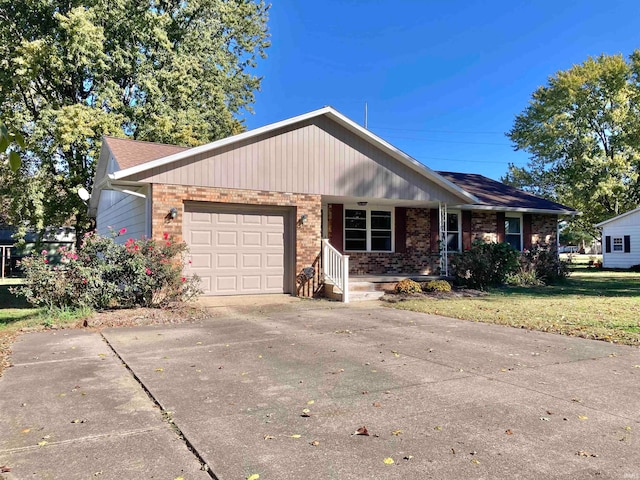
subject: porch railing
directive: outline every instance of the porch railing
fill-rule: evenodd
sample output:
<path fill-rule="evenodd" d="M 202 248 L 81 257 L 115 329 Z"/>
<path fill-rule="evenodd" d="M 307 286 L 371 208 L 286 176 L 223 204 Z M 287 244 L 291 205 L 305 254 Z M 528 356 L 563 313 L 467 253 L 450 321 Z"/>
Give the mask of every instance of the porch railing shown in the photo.
<path fill-rule="evenodd" d="M 342 291 L 342 299 L 343 303 L 349 303 L 349 256 L 343 255 L 330 244 L 328 239 L 323 239 L 322 246 L 323 257 L 322 262 L 325 279 L 329 280 L 338 288 Z"/>

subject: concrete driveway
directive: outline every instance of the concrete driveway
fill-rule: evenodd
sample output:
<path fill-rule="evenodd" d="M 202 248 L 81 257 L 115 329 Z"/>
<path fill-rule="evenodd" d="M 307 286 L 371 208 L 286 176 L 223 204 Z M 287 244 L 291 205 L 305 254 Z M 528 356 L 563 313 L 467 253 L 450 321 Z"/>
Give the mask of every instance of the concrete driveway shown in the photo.
<path fill-rule="evenodd" d="M 295 305 L 222 316 L 195 324 L 109 329 L 100 334 L 76 331 L 23 335 L 15 346 L 14 365 L 0 381 L 0 465 L 10 466 L 12 478 L 185 478 L 245 479 L 257 473 L 263 479 L 326 479 L 475 478 L 640 479 L 640 351 L 636 348 L 383 308 L 377 304 L 349 306 L 302 301 Z M 353 435 L 362 426 L 370 435 Z"/>

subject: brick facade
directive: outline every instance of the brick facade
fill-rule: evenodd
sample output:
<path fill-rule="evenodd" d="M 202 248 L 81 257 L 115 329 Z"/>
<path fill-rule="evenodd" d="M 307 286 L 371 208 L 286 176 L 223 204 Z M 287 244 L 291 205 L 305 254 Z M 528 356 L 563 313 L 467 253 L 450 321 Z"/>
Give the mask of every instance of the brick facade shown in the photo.
<path fill-rule="evenodd" d="M 279 207 L 294 207 L 296 222 L 295 247 L 296 261 L 296 277 L 300 274 L 305 267 L 316 265 L 321 246 L 321 195 L 314 195 L 231 189 L 159 184 L 152 184 L 152 237 L 158 239 L 166 232 L 178 241 L 182 241 L 184 203 L 189 201 Z M 298 294 L 311 296 L 315 290 L 303 284 L 302 277 L 297 277 L 296 288 Z M 172 220 L 168 214 L 174 207 L 178 209 L 178 217 Z M 304 224 L 297 220 L 307 214 L 307 220 Z"/>
<path fill-rule="evenodd" d="M 350 274 L 355 275 L 412 274 L 439 274 L 439 255 L 433 252 L 430 239 L 430 208 L 407 208 L 407 214 L 406 253 L 362 252 L 346 252 L 350 258 Z M 531 218 L 531 243 L 546 248 L 556 249 L 557 221 L 557 215 L 551 215 L 533 214 Z M 498 242 L 497 226 L 498 216 L 496 212 L 483 212 L 473 211 L 471 217 L 471 239 L 487 242 Z M 331 209 L 328 209 L 329 215 L 328 225 L 331 230 Z M 328 237 L 332 236 L 329 230 Z"/>

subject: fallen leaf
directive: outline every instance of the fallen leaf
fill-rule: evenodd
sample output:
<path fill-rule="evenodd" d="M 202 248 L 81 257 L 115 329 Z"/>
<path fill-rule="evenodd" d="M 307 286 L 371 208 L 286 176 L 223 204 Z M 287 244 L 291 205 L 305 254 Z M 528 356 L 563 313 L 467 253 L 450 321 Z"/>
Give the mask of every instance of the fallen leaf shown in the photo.
<path fill-rule="evenodd" d="M 540 417 L 540 420 L 549 422 L 550 421 L 552 420 L 548 417 Z"/>
<path fill-rule="evenodd" d="M 393 459 L 394 458 L 388 457 L 383 460 L 384 464 L 389 465 L 391 465 L 395 463 Z"/>
<path fill-rule="evenodd" d="M 400 429 L 392 431 L 392 435 L 397 436 L 399 436 L 402 432 L 402 430 L 398 430 Z"/>
<path fill-rule="evenodd" d="M 633 368 L 640 368 L 640 365 L 633 365 Z"/>
<path fill-rule="evenodd" d="M 98 356 L 101 357 L 106 357 L 106 354 L 104 353 L 99 353 Z"/>
<path fill-rule="evenodd" d="M 97 476 L 95 477 L 102 475 L 104 473 L 101 469 L 101 471 L 98 471 L 93 474 L 93 476 Z M 181 478 L 180 476 L 179 478 Z"/>
<path fill-rule="evenodd" d="M 587 420 L 588 418 L 587 416 L 583 415 L 578 415 L 578 418 L 581 420 Z"/>
<path fill-rule="evenodd" d="M 408 461 L 412 459 L 414 457 L 411 455 L 406 455 L 408 456 L 404 456 L 403 459 Z"/>
<path fill-rule="evenodd" d="M 248 375 L 248 372 L 243 372 L 242 371 L 241 376 L 245 376 Z"/>
<path fill-rule="evenodd" d="M 366 427 L 367 426 L 365 426 L 358 428 L 353 434 L 353 435 L 357 435 L 368 436 L 370 435 Z"/>
<path fill-rule="evenodd" d="M 260 476 L 259 474 L 253 474 L 249 476 L 248 475 L 247 480 L 257 480 L 261 477 Z"/>
<path fill-rule="evenodd" d="M 624 430 L 628 431 L 632 430 L 632 427 L 628 426 L 626 426 L 625 425 Z"/>
<path fill-rule="evenodd" d="M 510 429 L 508 429 L 504 432 L 508 435 L 513 435 L 513 431 Z"/>
<path fill-rule="evenodd" d="M 264 435 L 264 440 L 268 440 L 275 439 L 275 436 L 269 435 Z"/>
<path fill-rule="evenodd" d="M 315 403 L 314 400 L 309 400 L 308 402 L 307 400 L 307 405 L 313 405 Z"/>
<path fill-rule="evenodd" d="M 439 426 L 435 426 L 434 429 L 434 430 L 438 431 L 442 431 L 443 427 L 438 425 Z"/>
<path fill-rule="evenodd" d="M 165 370 L 162 368 L 156 368 L 155 371 L 158 372 L 162 372 Z"/>
<path fill-rule="evenodd" d="M 320 443 L 319 441 L 315 440 L 311 442 L 310 441 L 310 445 L 314 446 L 318 446 Z"/>
<path fill-rule="evenodd" d="M 22 430 L 22 433 L 26 433 L 25 434 L 30 432 L 31 429 L 30 428 L 26 428 Z"/>
<path fill-rule="evenodd" d="M 381 408 L 381 403 L 379 402 L 374 402 L 372 405 L 375 407 L 379 408 L 380 406 Z"/>
<path fill-rule="evenodd" d="M 576 452 L 576 455 L 586 457 L 598 457 L 598 455 L 597 454 L 589 453 L 591 452 L 581 450 L 581 451 Z"/>
<path fill-rule="evenodd" d="M 471 463 L 476 464 L 480 464 L 480 461 L 474 458 L 474 459 L 471 460 Z"/>
<path fill-rule="evenodd" d="M 7 465 L 4 465 L 0 466 L 0 473 L 6 473 L 11 472 L 11 467 L 5 466 Z"/>
<path fill-rule="evenodd" d="M 48 444 L 48 442 L 44 440 L 43 440 L 39 442 L 38 441 L 38 446 L 44 446 Z"/>
<path fill-rule="evenodd" d="M 301 435 L 299 434 L 295 434 L 291 435 L 291 437 L 292 438 L 296 439 L 301 438 Z"/>
<path fill-rule="evenodd" d="M 310 410 L 307 408 L 306 408 L 302 410 L 302 412 L 301 416 L 304 417 L 310 417 L 311 415 Z"/>
<path fill-rule="evenodd" d="M 197 345 L 202 345 L 202 342 L 200 341 L 195 344 Z"/>

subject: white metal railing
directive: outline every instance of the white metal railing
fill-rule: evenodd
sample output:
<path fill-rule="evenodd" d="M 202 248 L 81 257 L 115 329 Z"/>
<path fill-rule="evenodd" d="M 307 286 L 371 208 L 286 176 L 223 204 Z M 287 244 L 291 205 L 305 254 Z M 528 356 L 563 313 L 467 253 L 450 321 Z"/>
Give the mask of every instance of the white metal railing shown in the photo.
<path fill-rule="evenodd" d="M 349 303 L 349 256 L 343 255 L 330 244 L 328 239 L 323 239 L 322 244 L 322 267 L 325 278 L 329 279 L 332 283 L 342 291 L 342 299 L 343 303 Z"/>

